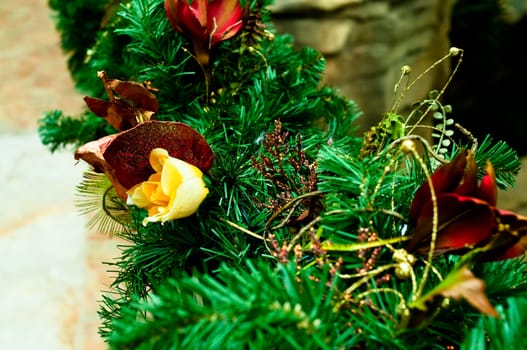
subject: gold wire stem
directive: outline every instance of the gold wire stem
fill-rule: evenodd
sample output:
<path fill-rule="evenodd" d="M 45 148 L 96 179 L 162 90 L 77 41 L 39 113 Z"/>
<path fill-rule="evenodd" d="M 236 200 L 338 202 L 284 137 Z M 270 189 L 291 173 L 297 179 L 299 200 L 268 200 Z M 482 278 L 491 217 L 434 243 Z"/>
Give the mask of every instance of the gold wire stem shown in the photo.
<path fill-rule="evenodd" d="M 359 300 L 363 299 L 370 294 L 375 293 L 392 293 L 396 295 L 399 299 L 400 300 L 399 305 L 399 307 L 406 307 L 407 305 L 406 301 L 402 293 L 392 288 L 375 288 L 361 293 L 356 296 L 355 299 Z"/>
<path fill-rule="evenodd" d="M 400 214 L 397 212 L 392 210 L 380 208 L 381 209 L 373 208 L 360 208 L 355 211 L 360 212 L 379 212 L 387 215 L 392 216 L 402 221 L 405 221 L 405 217 Z"/>
<path fill-rule="evenodd" d="M 437 268 L 431 264 L 427 261 L 423 260 L 423 263 L 426 265 L 430 265 L 430 266 L 431 271 L 435 274 L 437 278 L 441 281 L 443 280 L 443 276 L 442 276 Z"/>
<path fill-rule="evenodd" d="M 289 244 L 287 250 L 291 250 L 296 243 L 305 233 L 307 231 L 317 223 L 321 221 L 322 217 L 318 216 L 306 225 L 299 230 L 299 231 L 293 238 Z"/>
<path fill-rule="evenodd" d="M 376 185 L 372 194 L 370 204 L 371 205 L 378 191 L 379 191 L 382 184 L 382 182 L 388 173 L 389 172 L 391 171 L 393 163 L 395 162 L 394 158 L 391 158 L 389 162 L 389 164 L 384 167 L 383 172 Z"/>
<path fill-rule="evenodd" d="M 361 299 L 370 294 L 375 293 L 383 292 L 384 293 L 392 293 L 396 295 L 401 301 L 403 303 L 405 303 L 405 299 L 402 293 L 392 288 L 375 288 L 361 293 L 356 296 L 356 299 Z"/>
<path fill-rule="evenodd" d="M 321 248 L 327 251 L 336 251 L 351 252 L 366 249 L 391 246 L 391 244 L 396 243 L 400 243 L 408 240 L 411 238 L 408 236 L 400 236 L 381 240 L 377 240 L 369 242 L 365 242 L 346 244 L 332 244 L 331 242 L 325 241 L 321 243 Z"/>
<path fill-rule="evenodd" d="M 291 208 L 284 219 L 278 224 L 272 227 L 271 228 L 272 231 L 276 230 L 285 226 L 289 221 L 295 210 L 301 203 L 301 201 L 297 200 L 299 201 L 294 201 L 294 204 L 292 204 Z M 283 211 L 281 207 L 280 213 L 284 211 L 285 209 Z M 268 221 L 268 222 L 270 225 L 270 221 Z M 273 215 L 275 214 L 272 215 L 275 217 L 277 217 Z M 267 227 L 267 223 L 266 222 L 266 225 Z"/>
<path fill-rule="evenodd" d="M 204 75 L 205 81 L 205 86 L 206 104 L 208 104 L 210 99 L 210 93 L 209 88 L 211 81 L 212 77 L 212 73 L 210 67 L 204 67 L 198 59 L 191 51 L 184 47 L 180 48 L 185 52 L 197 62 L 201 69 Z"/>
<path fill-rule="evenodd" d="M 296 205 L 295 203 L 306 198 L 311 196 L 315 196 L 319 195 L 323 193 L 322 191 L 313 191 L 298 196 L 292 199 L 281 207 L 280 209 L 273 213 L 271 217 L 266 221 L 265 227 L 268 228 L 273 220 L 274 220 L 282 213 L 290 207 Z M 283 226 L 282 223 L 277 226 L 279 227 Z"/>
<path fill-rule="evenodd" d="M 454 126 L 466 137 L 467 137 L 472 144 L 471 151 L 475 154 L 479 146 L 477 138 L 468 130 L 460 124 L 458 123 L 454 123 Z"/>
<path fill-rule="evenodd" d="M 446 82 L 443 86 L 434 100 L 438 100 L 444 93 L 451 82 L 456 73 L 459 68 L 463 58 L 463 50 L 456 48 L 450 48 L 449 53 L 437 61 L 429 67 L 414 80 L 408 87 L 409 90 L 414 83 L 421 78 L 426 74 L 432 69 L 446 59 L 451 57 L 460 56 L 456 63 Z M 420 124 L 424 118 L 432 108 L 432 104 L 429 105 L 418 121 L 412 126 L 408 133 L 410 134 L 415 130 L 416 126 Z"/>
<path fill-rule="evenodd" d="M 393 141 L 388 147 L 388 151 L 389 150 L 393 148 L 398 147 L 404 142 L 407 141 L 419 141 L 430 155 L 435 159 L 442 164 L 446 163 L 445 159 L 441 157 L 434 152 L 432 148 L 429 144 L 422 136 L 418 135 L 409 135 L 402 137 Z"/>
<path fill-rule="evenodd" d="M 372 278 L 390 269 L 397 267 L 400 264 L 396 263 L 397 264 L 390 264 L 379 267 L 373 270 L 357 274 L 352 275 L 348 275 L 338 274 L 339 278 L 352 278 L 355 276 L 362 277 L 345 290 L 344 289 L 343 295 L 351 295 L 351 293 L 361 286 L 366 283 Z M 338 311 L 343 304 L 347 302 L 346 300 L 342 300 L 336 304 L 334 308 L 335 311 Z M 401 294 L 401 300 L 405 300 L 404 299 Z M 358 295 L 360 296 L 366 292 L 364 292 Z"/>
<path fill-rule="evenodd" d="M 220 220 L 237 229 L 251 236 L 259 239 L 265 241 L 269 241 L 269 239 L 255 233 L 231 221 L 223 218 L 220 218 Z"/>
<path fill-rule="evenodd" d="M 437 237 L 438 223 L 438 211 L 437 198 L 431 176 L 427 168 L 425 163 L 417 151 L 413 142 L 409 141 L 407 143 L 402 145 L 407 152 L 411 153 L 421 166 L 425 174 L 427 181 L 429 185 L 430 192 L 430 196 L 433 206 L 432 225 L 432 229 L 430 245 L 426 264 L 424 269 L 422 278 L 420 282 L 416 293 L 414 294 L 413 299 L 416 300 L 421 294 L 424 288 L 427 279 L 431 269 L 434 250 Z"/>
<path fill-rule="evenodd" d="M 397 110 L 403 99 L 407 91 L 409 90 L 410 86 L 410 74 L 411 70 L 409 66 L 403 66 L 401 70 L 401 74 L 398 81 L 397 82 L 394 86 L 394 99 L 404 78 L 406 77 L 406 84 L 398 98 L 394 103 L 390 112 L 396 114 Z"/>

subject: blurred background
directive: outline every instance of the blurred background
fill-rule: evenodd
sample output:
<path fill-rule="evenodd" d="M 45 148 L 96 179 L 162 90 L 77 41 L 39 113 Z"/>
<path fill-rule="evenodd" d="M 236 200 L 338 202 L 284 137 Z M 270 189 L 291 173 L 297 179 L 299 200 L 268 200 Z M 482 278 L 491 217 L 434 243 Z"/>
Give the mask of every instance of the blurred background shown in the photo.
<path fill-rule="evenodd" d="M 75 90 L 67 69 L 66 59 L 60 48 L 60 39 L 46 0 L 2 0 L 0 4 L 0 127 L 0 178 L 2 182 L 0 209 L 0 318 L 0 349 L 38 350 L 105 349 L 97 333 L 99 323 L 97 313 L 101 290 L 106 290 L 109 280 L 103 261 L 110 261 L 117 253 L 117 241 L 87 230 L 85 217 L 80 215 L 74 205 L 75 187 L 80 181 L 85 164 L 75 162 L 72 150 L 62 150 L 52 154 L 41 145 L 37 132 L 37 122 L 46 110 L 61 109 L 74 116 L 84 108 L 82 98 Z"/>
<path fill-rule="evenodd" d="M 53 154 L 41 145 L 37 134 L 38 120 L 45 112 L 58 108 L 68 115 L 76 115 L 84 109 L 83 96 L 75 90 L 67 68 L 68 55 L 61 50 L 60 37 L 46 0 L 3 0 L 0 4 L 0 147 L 0 174 L 3 184 L 0 212 L 0 349 L 105 349 L 97 333 L 98 323 L 97 310 L 101 292 L 106 290 L 111 278 L 104 261 L 111 261 L 118 253 L 119 241 L 88 230 L 84 219 L 74 206 L 75 189 L 85 168 L 84 164 L 75 162 L 72 150 L 60 150 Z M 292 34 L 298 47 L 309 46 L 319 50 L 327 59 L 325 81 L 356 102 L 364 112 L 359 131 L 363 131 L 377 122 L 393 103 L 393 88 L 403 65 L 409 65 L 415 77 L 455 46 L 464 49 L 463 61 L 442 102 L 453 106 L 452 117 L 480 138 L 489 133 L 497 140 L 504 140 L 519 151 L 525 166 L 527 151 L 527 115 L 523 102 L 527 92 L 527 0 L 277 0 L 271 9 L 277 31 Z M 430 90 L 442 88 L 452 68 L 452 63 L 445 59 L 408 94 L 405 107 L 427 95 Z M 523 166 L 515 188 L 499 195 L 500 206 L 527 215 L 527 174 Z"/>

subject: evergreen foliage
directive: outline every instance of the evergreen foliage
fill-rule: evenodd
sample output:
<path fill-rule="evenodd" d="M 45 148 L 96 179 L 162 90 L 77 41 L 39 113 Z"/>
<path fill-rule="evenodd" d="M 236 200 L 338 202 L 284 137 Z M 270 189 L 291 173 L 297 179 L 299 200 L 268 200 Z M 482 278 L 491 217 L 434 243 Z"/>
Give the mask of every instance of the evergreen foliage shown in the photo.
<path fill-rule="evenodd" d="M 498 310 L 500 318 L 495 318 L 485 317 L 480 319 L 477 324 L 467 335 L 467 337 L 461 349 L 487 349 L 491 350 L 504 349 L 521 349 L 527 346 L 526 330 L 524 326 L 525 322 L 525 316 L 527 313 L 527 301 L 523 298 L 508 298 L 506 302 L 498 306 Z"/>
<path fill-rule="evenodd" d="M 332 284 L 329 280 L 313 281 L 304 273 L 297 277 L 295 264 L 282 265 L 272 268 L 268 264 L 261 262 L 254 264 L 248 262 L 246 271 L 221 266 L 216 277 L 208 275 L 182 276 L 170 279 L 146 299 L 136 299 L 121 310 L 108 326 L 108 336 L 111 347 L 117 349 L 187 348 L 214 349 L 262 349 L 266 348 L 299 349 L 311 348 L 330 349 L 337 345 L 347 346 L 353 344 L 353 332 L 339 333 L 339 328 L 331 325 L 346 321 L 341 314 L 331 312 L 332 289 L 325 282 Z M 296 281 L 300 276 L 301 284 Z"/>
<path fill-rule="evenodd" d="M 68 67 L 74 79 L 78 81 L 83 75 L 88 74 L 89 69 L 84 70 L 85 66 L 84 62 L 89 55 L 89 51 L 96 41 L 97 33 L 103 24 L 105 10 L 108 0 L 68 1 L 50 0 L 48 2 L 50 8 L 55 11 L 56 26 L 61 36 L 61 44 L 64 51 L 68 56 Z"/>
<path fill-rule="evenodd" d="M 491 136 L 487 135 L 482 142 L 478 149 L 476 156 L 476 159 L 482 166 L 488 159 L 497 170 L 497 176 L 498 186 L 503 189 L 514 186 L 515 182 L 515 175 L 517 175 L 521 166 L 520 160 L 516 151 L 503 141 L 494 142 Z"/>
<path fill-rule="evenodd" d="M 53 110 L 45 113 L 43 118 L 39 120 L 38 130 L 42 143 L 47 146 L 53 152 L 61 148 L 78 147 L 85 143 L 116 131 L 102 119 L 96 118 L 89 112 L 84 113 L 77 117 L 67 116 L 60 110 Z"/>
<path fill-rule="evenodd" d="M 56 12 L 65 50 L 73 53 L 69 65 L 77 87 L 92 97 L 108 98 L 96 73 L 104 70 L 109 78 L 150 83 L 159 102 L 158 120 L 184 122 L 202 134 L 214 153 L 214 164 L 204 177 L 209 193 L 195 214 L 178 220 L 142 225 L 147 212 L 118 199 L 105 176 L 89 171 L 78 188 L 80 209 L 94 215 L 95 225 L 126 240 L 119 257 L 107 263 L 114 276 L 110 290 L 102 296 L 100 332 L 111 349 L 442 349 L 448 346 L 479 349 L 484 335 L 496 337 L 496 344 L 510 344 L 508 335 L 520 342 L 521 331 L 505 330 L 520 325 L 526 305 L 525 263 L 520 259 L 481 263 L 455 256 L 415 257 L 403 250 L 410 224 L 408 218 L 414 193 L 438 167 L 475 142 L 451 142 L 449 108 L 440 104 L 440 93 L 434 92 L 405 118 L 393 110 L 362 138 L 354 136 L 354 126 L 361 113 L 358 106 L 321 82 L 325 66 L 324 56 L 312 49 L 294 50 L 291 36 L 274 34 L 267 6 L 271 1 L 247 0 L 251 15 L 242 33 L 213 47 L 211 67 L 202 67 L 192 55 L 188 39 L 172 28 L 161 0 L 98 1 L 77 0 L 66 3 L 51 1 L 50 5 Z M 51 111 L 40 122 L 41 141 L 53 151 L 61 147 L 75 147 L 118 132 L 89 110 L 79 116 L 65 116 L 59 111 Z M 460 262 L 468 261 L 473 273 L 486 284 L 486 294 L 503 318 L 499 321 L 480 314 L 470 303 L 472 294 L 464 300 L 438 295 L 422 300 L 445 280 L 455 280 L 447 289 L 457 287 Z M 512 186 L 520 165 L 517 155 L 507 144 L 487 138 L 474 151 L 481 175 L 487 159 L 494 165 L 500 187 Z M 423 139 L 408 133 L 420 125 L 413 124 L 431 111 L 443 124 L 432 127 L 441 140 L 431 146 Z M 76 29 L 75 20 L 88 5 L 94 9 Z M 412 153 L 415 145 L 422 146 L 423 152 Z"/>

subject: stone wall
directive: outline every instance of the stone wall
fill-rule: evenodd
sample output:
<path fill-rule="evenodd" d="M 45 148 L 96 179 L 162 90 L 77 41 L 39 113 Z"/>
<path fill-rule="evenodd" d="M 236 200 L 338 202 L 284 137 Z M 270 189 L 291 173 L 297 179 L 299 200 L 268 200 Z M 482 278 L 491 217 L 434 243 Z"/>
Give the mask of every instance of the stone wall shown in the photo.
<path fill-rule="evenodd" d="M 378 121 L 384 112 L 389 111 L 394 101 L 394 86 L 400 75 L 402 66 L 410 65 L 414 79 L 435 61 L 447 54 L 450 46 L 448 37 L 452 0 L 276 0 L 271 9 L 274 24 L 278 32 L 292 34 L 298 47 L 311 47 L 320 51 L 325 57 L 327 61 L 325 80 L 328 84 L 339 89 L 347 97 L 357 102 L 364 113 L 360 123 L 362 131 Z M 441 88 L 451 70 L 447 61 L 418 82 L 405 99 L 406 106 L 426 96 L 430 90 Z"/>
<path fill-rule="evenodd" d="M 410 65 L 414 78 L 449 51 L 450 43 L 449 34 L 451 22 L 451 12 L 456 0 L 276 0 L 271 9 L 276 29 L 280 32 L 293 34 L 297 47 L 312 47 L 320 51 L 326 57 L 327 65 L 325 80 L 328 84 L 341 90 L 345 96 L 357 102 L 364 113 L 361 123 L 362 131 L 378 121 L 384 112 L 389 110 L 393 102 L 393 89 L 400 75 L 402 65 Z M 508 191 L 500 191 L 498 198 L 500 208 L 527 215 L 527 156 L 522 159 L 522 169 L 517 178 L 517 185 Z M 451 70 L 447 63 L 435 69 L 416 85 L 406 99 L 407 105 L 426 96 L 430 90 L 441 88 Z M 514 23 L 527 16 L 527 0 L 514 1 L 506 0 L 500 2 L 507 21 Z"/>

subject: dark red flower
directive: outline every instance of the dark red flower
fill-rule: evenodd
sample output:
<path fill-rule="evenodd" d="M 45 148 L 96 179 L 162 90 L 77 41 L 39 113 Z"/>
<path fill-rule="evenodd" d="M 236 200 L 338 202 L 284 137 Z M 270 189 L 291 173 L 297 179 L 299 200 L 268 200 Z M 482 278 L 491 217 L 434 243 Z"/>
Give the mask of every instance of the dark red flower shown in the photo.
<path fill-rule="evenodd" d="M 527 241 L 523 238 L 527 232 L 527 218 L 511 212 L 507 212 L 496 208 L 497 194 L 496 177 L 491 163 L 487 162 L 485 173 L 482 179 L 478 181 L 476 164 L 472 152 L 464 150 L 451 161 L 437 169 L 431 177 L 431 182 L 435 193 L 437 209 L 437 235 L 433 254 L 455 253 L 459 254 L 476 247 L 488 246 L 483 260 L 499 260 L 519 256 L 524 252 Z M 430 189 L 430 184 L 427 180 L 416 192 L 410 209 L 409 224 L 413 229 L 410 239 L 405 248 L 409 251 L 424 254 L 429 253 L 433 226 L 434 203 Z"/>
<path fill-rule="evenodd" d="M 186 35 L 192 43 L 197 60 L 204 66 L 208 65 L 210 56 L 210 51 L 211 47 L 222 41 L 229 39 L 238 33 L 242 28 L 244 24 L 245 11 L 241 6 L 238 0 L 193 0 L 189 2 L 188 0 L 165 0 L 165 8 L 169 19 L 174 28 L 179 32 Z"/>
<path fill-rule="evenodd" d="M 137 184 L 147 180 L 154 171 L 151 167 L 149 159 L 151 151 L 156 148 L 164 148 L 170 156 L 192 164 L 204 172 L 208 171 L 212 165 L 213 159 L 213 152 L 204 138 L 195 130 L 184 123 L 174 122 L 149 121 L 117 134 L 104 137 L 98 140 L 90 142 L 80 147 L 75 153 L 75 159 L 81 159 L 92 165 L 95 170 L 106 174 L 120 197 L 126 199 L 128 190 Z"/>

